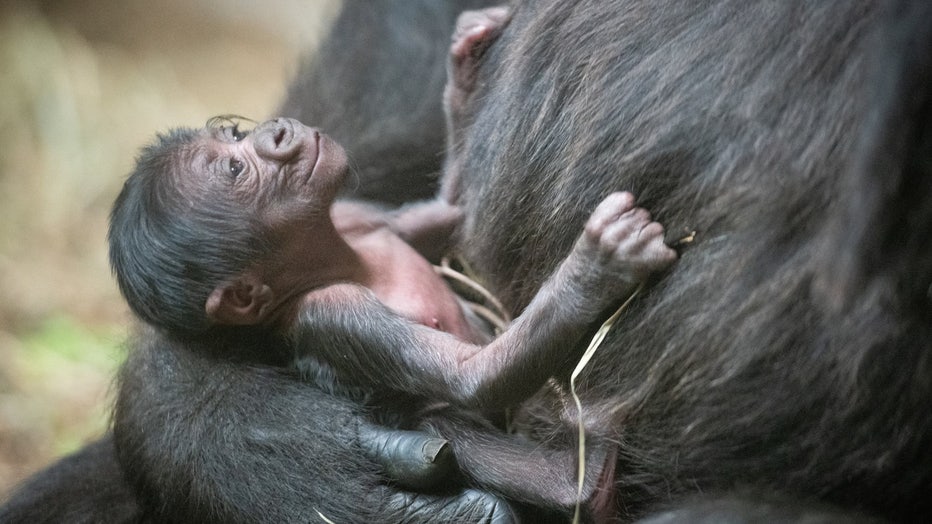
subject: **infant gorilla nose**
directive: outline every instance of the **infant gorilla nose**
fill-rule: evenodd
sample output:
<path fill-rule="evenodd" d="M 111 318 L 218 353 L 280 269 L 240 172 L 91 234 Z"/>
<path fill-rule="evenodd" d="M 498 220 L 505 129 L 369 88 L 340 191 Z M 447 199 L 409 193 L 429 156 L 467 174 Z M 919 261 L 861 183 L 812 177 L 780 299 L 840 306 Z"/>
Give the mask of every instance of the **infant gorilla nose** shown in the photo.
<path fill-rule="evenodd" d="M 254 133 L 255 146 L 262 155 L 279 161 L 286 161 L 290 160 L 301 151 L 302 147 L 309 143 L 316 144 L 316 131 L 305 126 L 296 120 L 287 118 L 278 118 L 261 123 L 256 129 Z"/>

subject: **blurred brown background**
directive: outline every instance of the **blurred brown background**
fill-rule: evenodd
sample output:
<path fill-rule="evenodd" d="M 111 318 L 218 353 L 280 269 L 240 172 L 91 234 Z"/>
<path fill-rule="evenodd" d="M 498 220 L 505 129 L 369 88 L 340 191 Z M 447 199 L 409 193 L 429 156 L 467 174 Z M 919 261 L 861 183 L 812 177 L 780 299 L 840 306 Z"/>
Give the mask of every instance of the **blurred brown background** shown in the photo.
<path fill-rule="evenodd" d="M 338 0 L 200 0 L 63 0 L 39 2 L 0 2 L 0 499 L 21 479 L 101 433 L 107 425 L 112 373 L 123 357 L 122 341 L 128 332 L 129 314 L 109 272 L 105 239 L 110 204 L 131 167 L 136 150 L 159 132 L 176 125 L 200 126 L 212 115 L 234 113 L 259 119 L 272 115 L 302 52 L 310 52 L 335 13 Z"/>

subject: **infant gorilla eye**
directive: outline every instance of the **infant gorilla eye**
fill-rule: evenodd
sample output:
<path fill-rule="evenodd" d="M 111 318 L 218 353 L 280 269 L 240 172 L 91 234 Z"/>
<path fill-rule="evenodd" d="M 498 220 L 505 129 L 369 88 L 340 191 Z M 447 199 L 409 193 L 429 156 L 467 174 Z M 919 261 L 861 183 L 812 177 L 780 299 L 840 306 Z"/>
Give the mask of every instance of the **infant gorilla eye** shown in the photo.
<path fill-rule="evenodd" d="M 237 177 L 243 172 L 245 168 L 245 164 L 240 160 L 234 158 L 229 161 L 229 172 L 233 178 Z"/>
<path fill-rule="evenodd" d="M 233 125 L 231 132 L 232 136 L 235 141 L 240 141 L 244 139 L 248 135 L 249 131 L 241 131 L 239 128 L 239 123 Z"/>

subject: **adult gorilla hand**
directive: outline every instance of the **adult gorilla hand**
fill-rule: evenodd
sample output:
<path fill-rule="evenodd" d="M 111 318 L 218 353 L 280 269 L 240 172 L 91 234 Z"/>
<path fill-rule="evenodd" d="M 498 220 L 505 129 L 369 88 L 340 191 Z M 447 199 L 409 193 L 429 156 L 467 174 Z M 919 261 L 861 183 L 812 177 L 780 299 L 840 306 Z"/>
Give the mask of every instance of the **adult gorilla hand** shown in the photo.
<path fill-rule="evenodd" d="M 401 520 L 405 522 L 432 523 L 467 522 L 485 524 L 509 524 L 520 522 L 512 508 L 506 501 L 491 494 L 471 489 L 467 489 L 455 495 L 443 496 L 400 491 L 387 497 L 385 512 L 391 512 L 401 516 Z"/>
<path fill-rule="evenodd" d="M 336 522 L 449 522 L 453 521 L 516 522 L 512 508 L 501 499 L 488 494 L 462 490 L 454 461 L 443 440 L 423 433 L 395 431 L 371 425 L 364 406 L 314 387 L 292 371 L 272 366 L 251 365 L 194 351 L 184 343 L 150 331 L 137 338 L 120 373 L 117 403 L 114 412 L 115 448 L 128 480 L 134 487 L 143 513 L 156 520 L 187 522 L 316 522 L 323 518 Z M 421 493 L 433 485 L 432 493 Z"/>
<path fill-rule="evenodd" d="M 465 490 L 453 495 L 436 495 L 437 490 L 457 484 L 461 476 L 450 443 L 445 439 L 417 431 L 395 430 L 371 424 L 359 424 L 358 439 L 365 455 L 371 460 L 381 465 L 383 474 L 390 483 L 403 490 L 387 495 L 385 512 L 404 515 L 407 520 L 422 522 L 457 522 L 461 521 L 503 524 L 517 521 L 514 512 L 507 502 L 491 494 L 474 490 Z"/>
<path fill-rule="evenodd" d="M 358 438 L 366 456 L 380 465 L 387 480 L 404 489 L 419 491 L 435 491 L 441 486 L 448 486 L 459 477 L 459 472 L 451 447 L 446 439 L 415 431 L 395 430 L 371 424 L 360 424 Z"/>

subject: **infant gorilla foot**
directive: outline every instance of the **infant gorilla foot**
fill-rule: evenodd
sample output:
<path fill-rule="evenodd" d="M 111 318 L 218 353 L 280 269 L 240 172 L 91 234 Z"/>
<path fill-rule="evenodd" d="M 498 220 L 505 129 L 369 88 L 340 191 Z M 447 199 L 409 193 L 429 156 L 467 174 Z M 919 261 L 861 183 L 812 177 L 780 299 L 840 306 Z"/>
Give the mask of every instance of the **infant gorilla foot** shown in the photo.
<path fill-rule="evenodd" d="M 628 284 L 642 282 L 653 272 L 667 269 L 677 258 L 676 252 L 664 243 L 664 229 L 662 225 L 652 220 L 649 211 L 636 206 L 634 196 L 628 192 L 616 192 L 605 198 L 597 207 L 586 224 L 580 242 L 580 248 L 584 255 L 598 268 L 605 278 L 617 278 Z"/>

